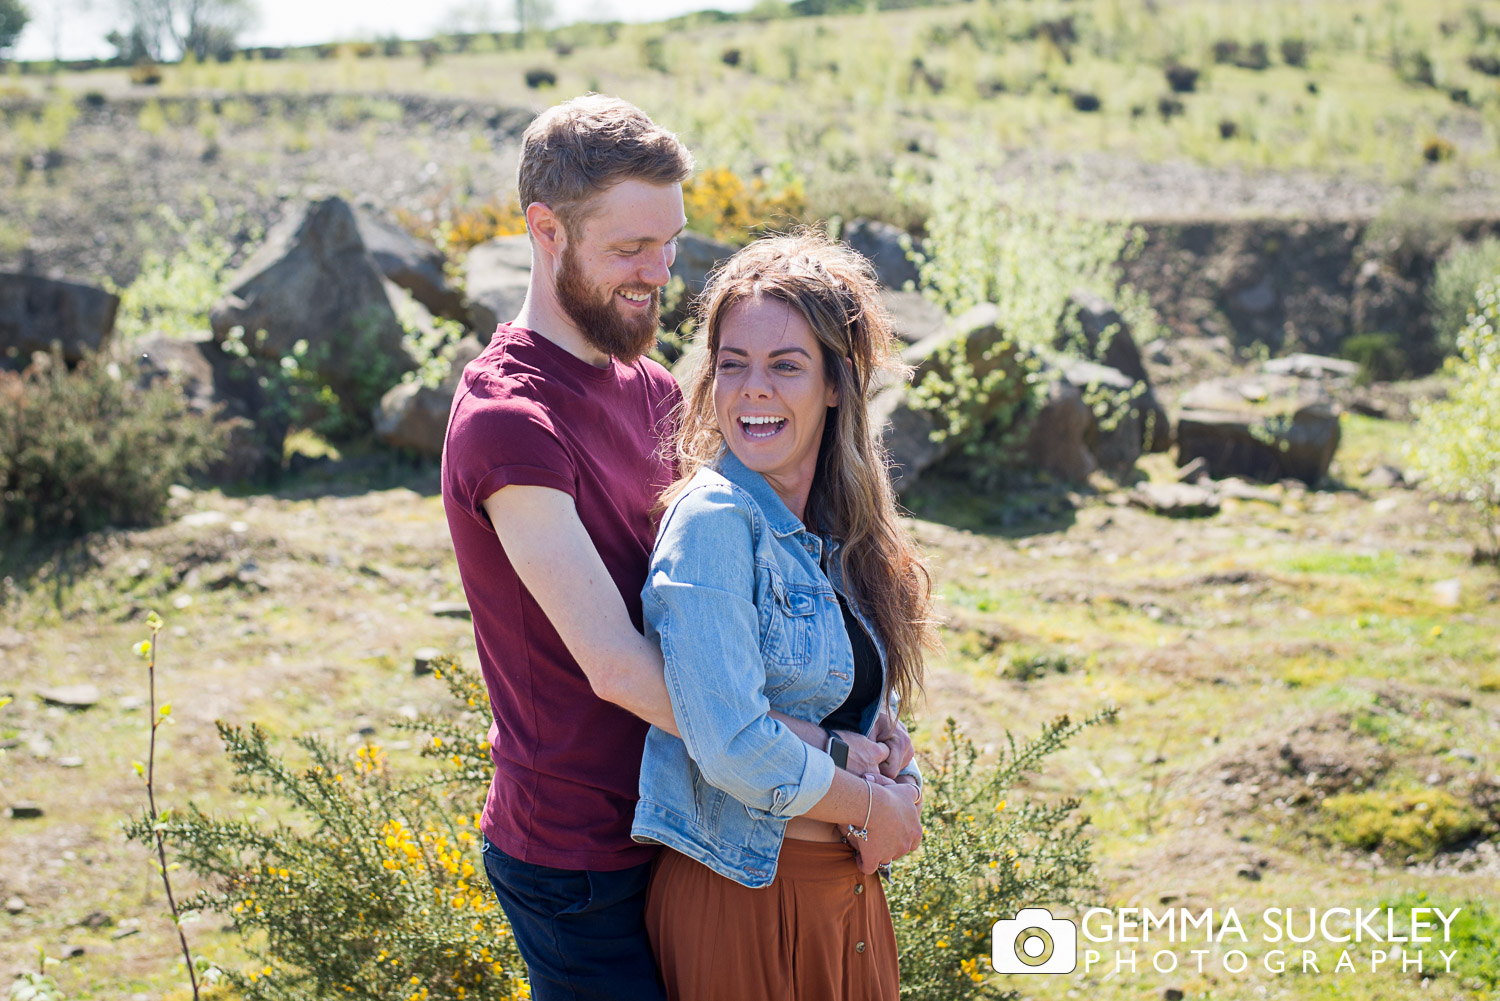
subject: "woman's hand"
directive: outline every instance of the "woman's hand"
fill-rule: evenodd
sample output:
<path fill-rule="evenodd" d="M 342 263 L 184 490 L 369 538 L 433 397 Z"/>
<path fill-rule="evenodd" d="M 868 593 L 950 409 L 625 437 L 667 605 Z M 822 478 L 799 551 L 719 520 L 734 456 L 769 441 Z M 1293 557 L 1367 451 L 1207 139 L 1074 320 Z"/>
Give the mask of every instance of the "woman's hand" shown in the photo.
<path fill-rule="evenodd" d="M 919 846 L 923 833 L 916 801 L 917 791 L 914 786 L 895 782 L 876 773 L 864 776 L 871 785 L 870 816 L 867 829 L 868 839 L 849 838 L 849 843 L 855 847 L 861 871 L 871 874 L 880 866 L 906 855 Z"/>
<path fill-rule="evenodd" d="M 886 747 L 887 754 L 880 763 L 880 772 L 888 777 L 893 778 L 910 763 L 914 756 L 914 748 L 904 724 L 887 713 L 883 712 L 877 716 L 870 738 Z M 853 757 L 851 753 L 851 771 Z"/>
<path fill-rule="evenodd" d="M 850 747 L 846 769 L 857 776 L 879 771 L 883 772 L 890 751 L 887 745 L 852 731 L 838 730 L 832 732 Z"/>

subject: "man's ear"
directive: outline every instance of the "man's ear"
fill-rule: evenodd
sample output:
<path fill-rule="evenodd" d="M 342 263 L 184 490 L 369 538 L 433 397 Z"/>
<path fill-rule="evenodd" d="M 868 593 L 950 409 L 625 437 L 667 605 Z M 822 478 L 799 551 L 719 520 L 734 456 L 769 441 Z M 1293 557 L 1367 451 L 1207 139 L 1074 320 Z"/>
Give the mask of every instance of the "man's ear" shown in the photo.
<path fill-rule="evenodd" d="M 533 202 L 526 207 L 525 216 L 528 231 L 542 251 L 555 259 L 559 258 L 566 247 L 566 231 L 561 221 L 547 204 L 542 202 Z"/>

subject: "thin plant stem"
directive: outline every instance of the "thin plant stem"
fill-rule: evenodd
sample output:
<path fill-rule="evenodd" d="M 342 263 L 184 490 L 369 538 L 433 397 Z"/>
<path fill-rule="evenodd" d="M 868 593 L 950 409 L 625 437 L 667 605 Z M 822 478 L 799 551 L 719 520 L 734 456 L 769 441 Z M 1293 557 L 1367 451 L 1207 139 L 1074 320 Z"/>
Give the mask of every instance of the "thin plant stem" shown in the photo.
<path fill-rule="evenodd" d="M 154 766 L 157 728 L 163 724 L 166 717 L 158 713 L 155 695 L 155 665 L 160 624 L 153 621 L 148 660 L 149 697 L 151 720 L 150 741 L 146 774 L 146 787 L 150 812 L 156 827 L 155 835 L 159 866 L 172 918 L 177 931 L 182 952 L 185 959 L 194 1001 L 199 1001 L 199 987 L 191 954 L 182 927 L 181 918 L 170 881 L 165 851 L 165 836 L 154 798 Z"/>

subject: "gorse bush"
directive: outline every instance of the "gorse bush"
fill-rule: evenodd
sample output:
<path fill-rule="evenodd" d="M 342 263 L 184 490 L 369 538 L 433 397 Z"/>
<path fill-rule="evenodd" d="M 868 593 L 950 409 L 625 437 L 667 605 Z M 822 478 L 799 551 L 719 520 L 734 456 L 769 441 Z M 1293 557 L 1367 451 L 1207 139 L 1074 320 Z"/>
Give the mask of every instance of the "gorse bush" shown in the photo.
<path fill-rule="evenodd" d="M 282 802 L 296 817 L 273 824 L 211 816 L 192 807 L 153 818 L 148 811 L 127 827 L 130 838 L 151 846 L 161 832 L 174 860 L 208 884 L 182 907 L 227 915 L 255 959 L 248 969 L 221 972 L 245 999 L 296 1001 L 340 997 L 381 1001 L 526 998 L 530 990 L 509 927 L 488 885 L 479 848 L 478 814 L 492 770 L 485 733 L 487 695 L 477 674 L 446 658 L 433 662 L 456 702 L 455 711 L 393 724 L 420 737 L 421 754 L 437 768 L 401 781 L 384 749 L 369 743 L 349 753 L 308 735 L 295 740 L 302 763 L 293 765 L 258 727 L 218 726 L 241 791 Z M 1007 804 L 1016 786 L 1082 730 L 1114 715 L 1109 710 L 1078 722 L 1058 718 L 1033 740 L 1010 746 L 996 766 L 982 766 L 978 749 L 950 721 L 925 763 L 924 840 L 921 850 L 899 863 L 888 893 L 901 951 L 903 999 L 1001 997 L 985 979 L 988 932 L 993 922 L 1031 904 L 1079 904 L 1094 885 L 1090 844 L 1076 802 Z"/>
<path fill-rule="evenodd" d="M 472 998 L 499 1001 L 530 996 L 508 926 L 485 876 L 479 849 L 478 812 L 491 767 L 481 717 L 473 713 L 396 724 L 423 734 L 423 754 L 439 764 L 435 772 L 406 782 L 394 779 L 385 750 L 369 743 L 348 754 L 313 736 L 295 740 L 307 763 L 295 766 L 275 750 L 262 728 L 218 724 L 240 791 L 281 800 L 298 815 L 298 822 L 266 826 L 246 820 L 213 817 L 193 808 L 158 823 L 145 814 L 127 828 L 130 838 L 149 844 L 163 830 L 175 860 L 210 883 L 183 907 L 227 914 L 257 960 L 252 968 L 224 974 L 242 998 L 284 1001 L 341 998 L 399 1001 Z M 479 678 L 445 659 L 438 672 L 466 709 L 488 704 Z"/>
<path fill-rule="evenodd" d="M 77 535 L 109 525 L 122 526 L 153 524 L 165 509 L 170 486 L 222 457 L 226 434 L 209 415 L 189 413 L 179 389 L 165 382 L 141 390 L 104 357 L 88 357 L 71 371 L 57 353 L 19 373 L 0 373 L 0 534 Z"/>
<path fill-rule="evenodd" d="M 684 207 L 690 228 L 726 242 L 741 245 L 767 230 L 786 227 L 803 220 L 808 210 L 804 189 L 800 178 L 790 177 L 774 180 L 756 177 L 748 184 L 730 169 L 713 166 L 698 173 L 683 184 Z"/>
<path fill-rule="evenodd" d="M 1476 559 L 1500 563 L 1500 287 L 1493 283 L 1483 286 L 1477 294 L 1473 314 L 1456 339 L 1457 356 L 1448 360 L 1445 371 L 1454 382 L 1448 398 L 1420 407 L 1414 436 L 1405 446 L 1406 455 L 1433 490 L 1461 499 L 1470 508 L 1479 540 Z"/>
<path fill-rule="evenodd" d="M 1037 737 L 1020 744 L 1007 735 L 1008 750 L 994 767 L 982 767 L 978 750 L 950 717 L 933 756 L 924 756 L 923 844 L 917 853 L 897 863 L 887 891 L 900 952 L 901 998 L 913 1001 L 947 1001 L 975 997 L 1016 997 L 1018 992 L 1001 990 L 989 980 L 990 930 L 996 920 L 1012 918 L 1023 907 L 1047 904 L 1078 907 L 1089 903 L 1095 876 L 1086 816 L 1077 815 L 1078 801 L 1069 799 L 1053 804 L 1030 802 L 1010 806 L 1017 785 L 1085 728 L 1115 718 L 1111 709 L 1076 722 L 1064 716 L 1049 723 Z"/>

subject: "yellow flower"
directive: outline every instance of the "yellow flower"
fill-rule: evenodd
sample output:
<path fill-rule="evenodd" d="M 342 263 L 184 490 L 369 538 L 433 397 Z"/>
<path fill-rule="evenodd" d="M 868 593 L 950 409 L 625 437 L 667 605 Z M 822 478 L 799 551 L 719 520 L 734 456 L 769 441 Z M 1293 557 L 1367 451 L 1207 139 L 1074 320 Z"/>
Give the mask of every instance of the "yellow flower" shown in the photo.
<path fill-rule="evenodd" d="M 1005 809 L 1007 804 L 1006 800 L 1002 799 L 996 806 L 996 813 L 1003 812 Z"/>

